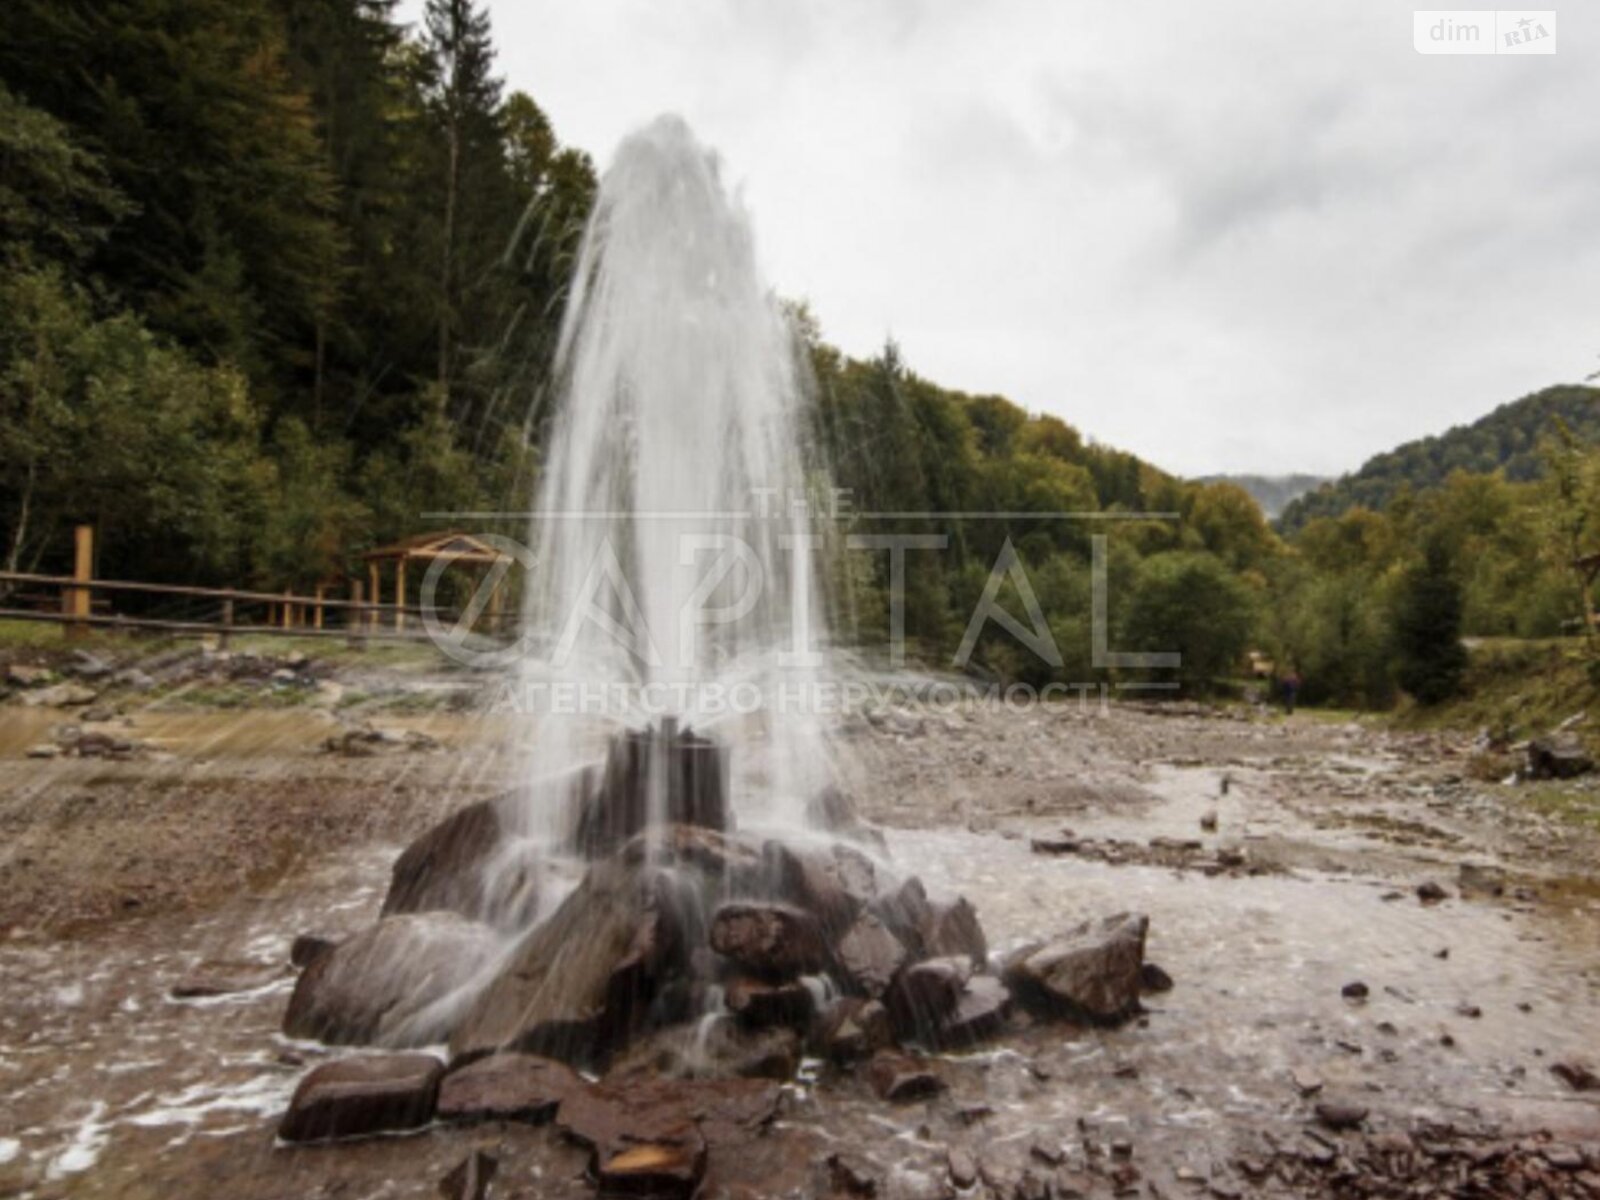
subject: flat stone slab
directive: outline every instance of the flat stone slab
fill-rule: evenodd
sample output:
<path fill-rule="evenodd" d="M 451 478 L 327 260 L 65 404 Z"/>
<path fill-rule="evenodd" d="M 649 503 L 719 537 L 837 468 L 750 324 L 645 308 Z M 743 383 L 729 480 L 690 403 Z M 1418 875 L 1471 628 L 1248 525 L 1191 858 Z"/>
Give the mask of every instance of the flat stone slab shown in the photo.
<path fill-rule="evenodd" d="M 573 1091 L 589 1085 L 566 1064 L 540 1056 L 517 1053 L 501 1053 L 480 1059 L 446 1073 L 439 1087 L 437 1114 L 442 1121 L 511 1120 L 541 1125 L 553 1119 L 563 1099 Z"/>
<path fill-rule="evenodd" d="M 319 1141 L 422 1128 L 432 1120 L 443 1064 L 431 1055 L 405 1054 L 355 1057 L 321 1065 L 310 1072 L 298 1085 L 277 1131 L 280 1138 L 293 1142 Z"/>

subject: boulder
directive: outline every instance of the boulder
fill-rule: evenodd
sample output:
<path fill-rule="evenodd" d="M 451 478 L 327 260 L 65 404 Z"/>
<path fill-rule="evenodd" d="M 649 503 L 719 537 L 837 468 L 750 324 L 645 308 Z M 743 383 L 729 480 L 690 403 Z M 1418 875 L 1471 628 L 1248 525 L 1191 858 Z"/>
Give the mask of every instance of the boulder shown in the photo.
<path fill-rule="evenodd" d="M 421 1128 L 431 1122 L 443 1064 L 432 1055 L 408 1055 L 350 1057 L 316 1067 L 300 1082 L 279 1125 L 278 1136 L 292 1142 L 315 1141 Z"/>
<path fill-rule="evenodd" d="M 813 829 L 829 832 L 870 846 L 880 854 L 886 853 L 886 844 L 881 831 L 861 819 L 853 798 L 835 785 L 829 784 L 814 794 L 806 803 L 805 822 Z"/>
<path fill-rule="evenodd" d="M 834 953 L 838 971 L 845 988 L 871 998 L 881 998 L 909 956 L 907 949 L 878 917 L 868 913 L 860 916 L 837 942 Z"/>
<path fill-rule="evenodd" d="M 945 1082 L 926 1060 L 895 1052 L 884 1050 L 874 1055 L 866 1067 L 866 1079 L 880 1099 L 895 1103 L 931 1098 L 946 1088 Z"/>
<path fill-rule="evenodd" d="M 1138 1011 L 1141 970 L 1149 918 L 1139 914 L 1118 914 L 1099 921 L 1086 922 L 1058 938 L 1025 946 L 1006 958 L 1001 977 L 1019 1003 L 1039 1015 L 1067 1017 L 1105 1023 L 1129 1017 Z"/>
<path fill-rule="evenodd" d="M 20 699 L 25 706 L 34 707 L 74 707 L 83 706 L 93 703 L 97 698 L 98 693 L 90 688 L 75 683 L 61 683 L 51 686 L 38 688 L 23 693 Z"/>
<path fill-rule="evenodd" d="M 312 960 L 299 977 L 284 1019 L 284 1032 L 291 1037 L 316 1039 L 335 1044 L 376 1044 L 399 1048 L 436 1044 L 448 1036 L 455 1014 L 451 1004 L 494 959 L 500 943 L 491 929 L 451 912 L 431 912 L 387 917 Z"/>
<path fill-rule="evenodd" d="M 1011 996 L 1000 980 L 992 976 L 975 976 L 968 981 L 953 1009 L 944 1015 L 928 1036 L 929 1044 L 938 1049 L 965 1049 L 997 1036 L 1005 1027 L 1011 1011 Z"/>
<path fill-rule="evenodd" d="M 859 914 L 879 895 L 879 882 L 873 861 L 856 848 L 837 842 L 824 846 L 798 846 L 769 839 L 763 846 L 764 868 L 767 886 L 781 899 L 813 914 L 822 925 L 824 936 L 832 942 L 848 930 Z"/>
<path fill-rule="evenodd" d="M 775 903 L 735 902 L 722 905 L 713 918 L 710 928 L 710 945 L 714 951 L 761 978 L 784 980 L 823 970 L 830 957 L 818 923 L 810 913 L 791 905 Z"/>
<path fill-rule="evenodd" d="M 1579 736 L 1569 733 L 1562 733 L 1550 737 L 1533 739 L 1527 744 L 1527 775 L 1534 780 L 1571 778 L 1588 773 L 1593 769 L 1593 763 Z"/>
<path fill-rule="evenodd" d="M 396 860 L 382 910 L 384 915 L 443 910 L 509 929 L 524 929 L 537 911 L 539 896 L 539 870 L 529 851 L 506 834 L 499 812 L 499 801 L 484 800 L 461 809 L 416 839 Z"/>
<path fill-rule="evenodd" d="M 291 944 L 289 954 L 290 963 L 297 968 L 303 969 L 310 966 L 312 962 L 334 948 L 337 944 L 334 940 L 315 934 L 302 934 L 296 936 Z"/>
<path fill-rule="evenodd" d="M 51 679 L 51 671 L 46 667 L 37 665 L 19 664 L 9 664 L 6 673 L 6 681 L 15 686 L 28 688 L 42 686 Z"/>
<path fill-rule="evenodd" d="M 566 1064 L 542 1057 L 517 1053 L 502 1053 L 472 1061 L 447 1073 L 440 1084 L 436 1112 L 441 1121 L 510 1120 L 542 1125 L 552 1120 L 566 1095 L 588 1084 Z"/>
<path fill-rule="evenodd" d="M 904 967 L 883 996 L 897 1039 L 930 1042 L 936 1037 L 938 1029 L 954 1011 L 972 974 L 971 962 L 963 956 L 927 960 Z"/>
<path fill-rule="evenodd" d="M 666 983 L 683 979 L 691 946 L 700 942 L 698 898 L 684 877 L 614 859 L 595 864 L 552 916 L 525 935 L 507 957 L 498 975 L 469 1009 L 451 1039 L 452 1054 L 463 1057 L 509 1048 L 553 1057 L 577 1066 L 602 1065 L 637 1029 L 684 1015 L 660 1010 Z"/>
<path fill-rule="evenodd" d="M 931 902 L 921 924 L 923 949 L 926 954 L 937 956 L 967 955 L 975 969 L 982 969 L 987 962 L 989 949 L 974 906 L 962 896 L 951 903 Z"/>
<path fill-rule="evenodd" d="M 703 877 L 713 890 L 730 895 L 755 895 L 764 891 L 764 868 L 760 842 L 695 825 L 672 824 L 636 836 L 623 847 L 619 856 L 631 865 L 649 864 L 693 870 Z"/>
<path fill-rule="evenodd" d="M 642 1196 L 655 1200 L 688 1199 L 696 1194 L 706 1169 L 706 1148 L 704 1140 L 692 1126 L 687 1126 L 666 1137 L 625 1147 L 608 1156 L 596 1155 L 595 1174 L 600 1196 Z"/>

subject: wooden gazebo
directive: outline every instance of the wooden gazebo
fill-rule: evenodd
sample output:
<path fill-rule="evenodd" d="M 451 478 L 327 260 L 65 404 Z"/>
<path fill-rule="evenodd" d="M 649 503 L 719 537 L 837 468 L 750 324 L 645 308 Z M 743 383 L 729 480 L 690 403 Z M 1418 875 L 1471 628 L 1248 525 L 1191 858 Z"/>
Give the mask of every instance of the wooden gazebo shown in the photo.
<path fill-rule="evenodd" d="M 394 628 L 403 630 L 405 623 L 407 568 L 411 562 L 429 563 L 443 559 L 451 566 L 461 566 L 483 570 L 512 561 L 512 556 L 467 533 L 459 531 L 445 531 L 416 535 L 388 545 L 375 548 L 365 554 L 371 598 L 374 603 L 382 603 L 381 572 L 383 564 L 393 563 L 393 580 Z M 491 590 L 487 605 L 487 619 L 491 629 L 497 626 L 500 618 L 504 580 L 503 574 Z"/>

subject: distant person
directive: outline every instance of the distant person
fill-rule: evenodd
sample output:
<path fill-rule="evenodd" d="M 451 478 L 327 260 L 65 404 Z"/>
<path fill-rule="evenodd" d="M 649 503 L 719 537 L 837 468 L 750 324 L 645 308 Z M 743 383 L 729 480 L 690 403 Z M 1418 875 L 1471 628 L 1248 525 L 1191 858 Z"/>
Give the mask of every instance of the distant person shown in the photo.
<path fill-rule="evenodd" d="M 1282 691 L 1286 714 L 1291 716 L 1295 711 L 1297 695 L 1302 683 L 1302 679 L 1297 671 L 1292 670 L 1282 681 Z"/>

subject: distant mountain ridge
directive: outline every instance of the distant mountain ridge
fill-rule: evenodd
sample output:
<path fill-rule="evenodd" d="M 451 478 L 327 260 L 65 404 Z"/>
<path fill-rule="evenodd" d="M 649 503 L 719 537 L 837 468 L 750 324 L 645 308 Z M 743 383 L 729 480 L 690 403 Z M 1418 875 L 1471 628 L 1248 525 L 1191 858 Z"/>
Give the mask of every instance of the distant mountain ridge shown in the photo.
<path fill-rule="evenodd" d="M 1282 475 L 1237 474 L 1220 474 L 1201 477 L 1200 483 L 1228 482 L 1240 487 L 1255 500 L 1268 520 L 1276 519 L 1290 503 L 1328 481 L 1330 477 L 1298 473 Z"/>
<path fill-rule="evenodd" d="M 1501 406 L 1471 424 L 1456 426 L 1443 433 L 1407 443 L 1371 458 L 1358 469 L 1301 496 L 1286 506 L 1277 522 L 1284 533 L 1293 533 L 1317 517 L 1336 517 L 1357 506 L 1376 510 L 1384 508 L 1404 485 L 1416 491 L 1437 486 L 1455 469 L 1484 474 L 1503 469 L 1507 480 L 1528 482 L 1541 474 L 1540 445 L 1554 429 L 1554 418 L 1560 417 L 1584 442 L 1600 441 L 1600 389 L 1579 385 L 1556 385 Z"/>

